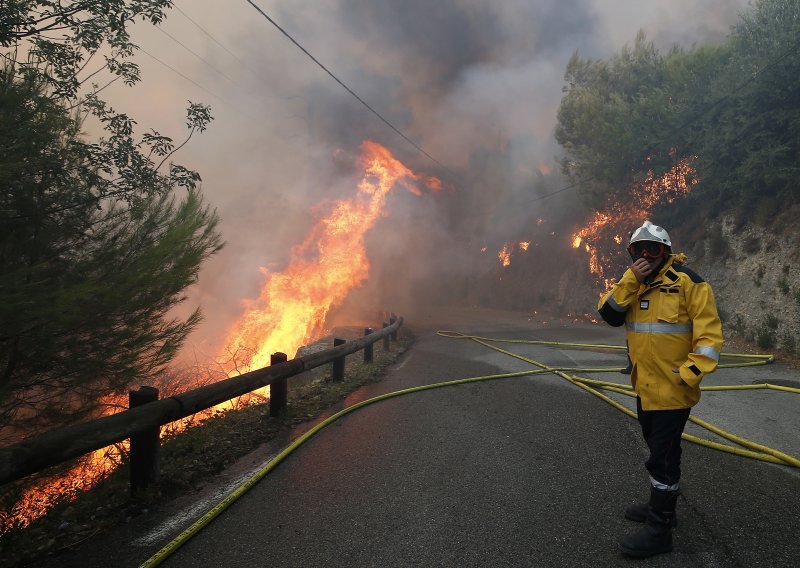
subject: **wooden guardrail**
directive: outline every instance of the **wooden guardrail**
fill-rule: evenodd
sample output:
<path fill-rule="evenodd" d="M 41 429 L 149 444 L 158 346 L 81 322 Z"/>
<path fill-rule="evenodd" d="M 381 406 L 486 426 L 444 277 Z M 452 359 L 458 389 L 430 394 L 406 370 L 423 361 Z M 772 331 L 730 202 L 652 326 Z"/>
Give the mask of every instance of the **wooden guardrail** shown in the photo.
<path fill-rule="evenodd" d="M 189 416 L 268 385 L 284 386 L 288 378 L 328 363 L 334 363 L 335 369 L 342 368 L 345 356 L 369 347 L 370 357 L 372 344 L 384 338 L 384 348 L 390 338 L 396 339 L 396 333 L 403 322 L 402 318 L 393 318 L 394 321 L 384 322 L 384 328 L 374 333 L 369 327 L 363 338 L 323 351 L 282 362 L 163 399 L 152 401 L 119 413 L 54 431 L 0 449 L 0 485 L 17 480 L 47 468 L 132 437 L 148 433 L 169 423 Z"/>

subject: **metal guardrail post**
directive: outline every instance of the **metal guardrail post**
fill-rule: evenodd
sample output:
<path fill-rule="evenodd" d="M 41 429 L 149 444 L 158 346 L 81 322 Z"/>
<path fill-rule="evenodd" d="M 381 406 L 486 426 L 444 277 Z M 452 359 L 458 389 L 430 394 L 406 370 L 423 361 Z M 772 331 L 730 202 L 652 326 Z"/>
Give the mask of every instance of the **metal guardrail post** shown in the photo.
<path fill-rule="evenodd" d="M 340 382 L 344 380 L 345 362 L 345 356 L 342 356 L 335 359 L 332 364 L 332 380 L 335 382 Z M 345 344 L 346 340 L 342 338 L 334 338 L 334 348 Z"/>
<path fill-rule="evenodd" d="M 288 382 L 286 377 L 273 381 L 270 385 L 270 400 L 269 404 L 271 417 L 279 417 L 286 413 L 288 397 Z M 270 366 L 286 362 L 289 358 L 285 353 L 277 352 L 270 356 Z"/>
<path fill-rule="evenodd" d="M 384 322 L 384 329 L 369 336 L 357 339 L 333 349 L 294 358 L 280 365 L 269 366 L 183 392 L 167 398 L 158 399 L 156 394 L 152 401 L 142 404 L 140 396 L 150 389 L 145 387 L 132 396 L 131 409 L 70 426 L 53 430 L 8 446 L 0 447 L 0 486 L 112 444 L 132 438 L 132 477 L 134 467 L 145 471 L 144 479 L 152 481 L 157 475 L 157 447 L 161 426 L 176 421 L 234 398 L 340 359 L 343 377 L 344 357 L 364 349 L 366 345 L 384 338 L 384 349 L 390 350 L 390 332 L 385 329 L 390 325 Z M 149 465 L 142 466 L 138 455 L 142 447 L 140 440 L 147 440 L 148 434 L 152 451 Z M 402 325 L 403 319 L 398 317 L 397 326 Z"/>
<path fill-rule="evenodd" d="M 366 345 L 364 349 L 364 363 L 372 363 L 374 355 L 373 344 L 371 343 Z M 365 337 L 374 333 L 374 328 L 367 327 L 364 331 Z"/>
<path fill-rule="evenodd" d="M 146 490 L 150 484 L 156 482 L 158 478 L 158 462 L 160 427 L 156 426 L 142 431 L 130 437 L 130 488 L 132 496 L 142 490 Z M 129 408 L 134 408 L 158 400 L 159 392 L 157 388 L 146 386 L 140 386 L 139 391 L 129 390 Z"/>

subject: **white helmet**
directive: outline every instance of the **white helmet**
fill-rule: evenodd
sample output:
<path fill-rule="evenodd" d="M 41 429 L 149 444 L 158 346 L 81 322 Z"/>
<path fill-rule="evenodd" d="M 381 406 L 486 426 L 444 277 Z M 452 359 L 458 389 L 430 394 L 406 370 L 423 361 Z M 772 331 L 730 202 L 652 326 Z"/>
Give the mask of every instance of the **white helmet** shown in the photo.
<path fill-rule="evenodd" d="M 653 224 L 649 221 L 645 221 L 643 225 L 635 230 L 632 234 L 629 242 L 629 246 L 635 242 L 644 241 L 652 241 L 662 243 L 671 248 L 671 240 L 667 232 L 664 228 Z"/>

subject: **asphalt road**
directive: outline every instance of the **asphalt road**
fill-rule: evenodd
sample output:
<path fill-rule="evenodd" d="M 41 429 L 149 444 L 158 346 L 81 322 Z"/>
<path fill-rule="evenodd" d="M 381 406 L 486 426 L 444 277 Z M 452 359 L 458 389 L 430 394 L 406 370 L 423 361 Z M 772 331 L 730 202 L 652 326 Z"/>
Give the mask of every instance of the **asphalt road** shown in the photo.
<path fill-rule="evenodd" d="M 543 375 L 468 384 L 420 392 L 372 404 L 345 416 L 319 433 L 162 564 L 169 568 L 212 566 L 246 567 L 570 566 L 800 567 L 800 470 L 758 462 L 684 442 L 683 493 L 678 503 L 679 526 L 674 535 L 675 552 L 640 561 L 628 560 L 617 551 L 617 539 L 638 527 L 621 516 L 625 506 L 646 496 L 649 486 L 643 464 L 647 454 L 636 421 L 557 376 Z M 408 387 L 467 377 L 525 370 L 530 366 L 470 341 L 441 338 L 434 331 L 442 328 L 489 337 L 623 344 L 622 331 L 602 325 L 541 323 L 518 313 L 449 311 L 433 313 L 408 322 L 418 335 L 417 343 L 401 357 L 385 379 L 354 394 L 345 404 Z M 774 392 L 742 391 L 705 394 L 693 413 L 728 430 L 800 457 L 800 395 Z M 59 565 L 136 567 L 215 503 L 211 498 L 200 503 L 179 503 L 145 527 L 140 521 L 107 538 L 108 548 L 100 554 L 97 543 L 59 561 Z M 599 351 L 513 344 L 509 349 L 552 366 L 623 366 L 623 355 Z M 779 365 L 716 372 L 703 384 L 747 384 L 757 380 L 798 382 L 798 371 Z M 263 464 L 280 448 L 275 446 L 239 465 L 239 476 Z M 624 382 L 628 377 L 606 374 L 595 377 Z M 716 436 L 692 427 L 691 432 L 716 441 Z"/>

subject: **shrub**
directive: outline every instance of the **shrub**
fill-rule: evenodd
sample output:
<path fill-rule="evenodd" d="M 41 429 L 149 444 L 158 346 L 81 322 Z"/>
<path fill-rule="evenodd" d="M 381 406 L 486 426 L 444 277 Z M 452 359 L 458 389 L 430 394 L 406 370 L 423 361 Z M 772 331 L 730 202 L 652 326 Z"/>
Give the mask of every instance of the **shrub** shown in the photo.
<path fill-rule="evenodd" d="M 743 249 L 746 253 L 750 254 L 754 254 L 760 252 L 761 248 L 761 242 L 759 238 L 755 236 L 750 236 L 744 241 L 743 245 Z"/>
<path fill-rule="evenodd" d="M 728 243 L 722 232 L 721 225 L 717 224 L 712 227 L 709 232 L 709 247 L 711 255 L 719 258 L 723 258 L 727 257 L 729 248 L 728 247 Z"/>
<path fill-rule="evenodd" d="M 774 330 L 778 328 L 780 322 L 778 318 L 774 314 L 770 314 L 765 317 L 764 324 L 767 328 Z"/>
<path fill-rule="evenodd" d="M 769 349 L 774 347 L 776 343 L 776 334 L 774 330 L 769 328 L 767 325 L 762 325 L 757 331 L 755 335 L 755 340 L 758 346 L 763 349 Z"/>
<path fill-rule="evenodd" d="M 784 351 L 789 354 L 797 354 L 797 341 L 794 335 L 791 332 L 787 331 L 782 335 L 781 342 L 781 346 Z"/>
<path fill-rule="evenodd" d="M 743 335 L 746 330 L 746 325 L 743 316 L 740 314 L 736 314 L 730 321 L 728 326 L 735 334 L 739 335 Z"/>
<path fill-rule="evenodd" d="M 756 277 L 754 281 L 755 285 L 760 287 L 764 276 L 765 274 L 765 268 L 763 265 L 759 265 L 756 271 Z"/>

